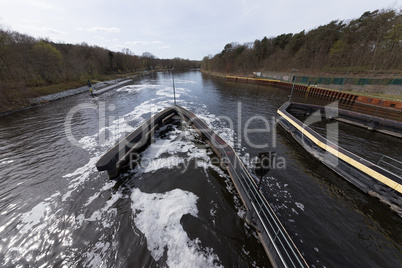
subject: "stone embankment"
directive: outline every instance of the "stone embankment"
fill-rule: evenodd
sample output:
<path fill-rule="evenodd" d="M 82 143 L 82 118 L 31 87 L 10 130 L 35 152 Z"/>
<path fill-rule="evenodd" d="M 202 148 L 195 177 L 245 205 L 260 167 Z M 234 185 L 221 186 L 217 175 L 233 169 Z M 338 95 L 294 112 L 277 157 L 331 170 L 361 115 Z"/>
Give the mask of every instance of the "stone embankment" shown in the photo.
<path fill-rule="evenodd" d="M 88 86 L 83 86 L 78 88 L 72 89 L 57 93 L 39 97 L 37 98 L 30 99 L 30 103 L 33 105 L 47 102 L 52 101 L 82 93 L 86 92 L 90 95 Z M 126 79 L 127 78 L 122 78 L 120 79 L 112 80 L 104 82 L 100 82 L 92 85 L 93 90 L 99 90 L 105 87 L 119 82 Z"/>

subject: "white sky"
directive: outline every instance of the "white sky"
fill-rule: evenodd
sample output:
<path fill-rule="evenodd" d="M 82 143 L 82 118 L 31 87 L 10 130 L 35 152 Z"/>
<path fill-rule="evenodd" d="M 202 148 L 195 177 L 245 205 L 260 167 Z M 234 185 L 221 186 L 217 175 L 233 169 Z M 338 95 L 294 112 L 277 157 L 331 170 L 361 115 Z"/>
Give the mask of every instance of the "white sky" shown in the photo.
<path fill-rule="evenodd" d="M 145 52 L 150 52 L 159 58 L 168 58 L 179 57 L 187 59 L 201 60 L 204 56 L 219 53 L 227 43 L 236 42 L 241 44 L 265 37 L 272 37 L 285 33 L 297 33 L 305 29 L 307 31 L 337 19 L 344 20 L 358 18 L 366 11 L 387 8 L 402 8 L 401 0 L 339 0 L 335 1 L 321 0 L 194 0 L 109 0 L 0 0 L 0 25 L 4 28 L 37 37 L 48 38 L 53 41 L 76 44 L 84 42 L 116 51 L 128 48 L 138 56 Z"/>

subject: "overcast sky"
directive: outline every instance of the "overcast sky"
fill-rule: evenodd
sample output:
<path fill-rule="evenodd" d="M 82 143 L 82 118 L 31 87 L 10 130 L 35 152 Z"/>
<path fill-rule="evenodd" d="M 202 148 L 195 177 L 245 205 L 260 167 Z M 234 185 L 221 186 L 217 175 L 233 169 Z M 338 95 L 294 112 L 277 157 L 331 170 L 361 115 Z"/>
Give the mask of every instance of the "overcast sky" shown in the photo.
<path fill-rule="evenodd" d="M 272 37 L 285 33 L 297 33 L 303 30 L 310 30 L 336 19 L 344 20 L 358 18 L 366 11 L 387 8 L 402 8 L 401 0 L 339 0 L 335 1 L 319 0 L 200 0 L 95 0 L 0 0 L 0 25 L 4 28 L 37 37 L 48 38 L 53 41 L 76 44 L 84 42 L 116 51 L 128 48 L 138 56 L 145 52 L 150 52 L 159 58 L 171 58 L 176 57 L 199 60 L 210 54 L 214 55 L 220 52 L 225 44 L 233 42 L 243 43 L 261 39 L 265 36 Z"/>

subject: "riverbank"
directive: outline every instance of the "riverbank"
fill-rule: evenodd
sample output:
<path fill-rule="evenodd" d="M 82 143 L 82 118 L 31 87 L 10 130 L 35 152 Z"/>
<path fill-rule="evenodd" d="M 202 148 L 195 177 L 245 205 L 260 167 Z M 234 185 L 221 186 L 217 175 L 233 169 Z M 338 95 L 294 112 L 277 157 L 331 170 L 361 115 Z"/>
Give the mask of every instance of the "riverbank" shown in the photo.
<path fill-rule="evenodd" d="M 0 99 L 0 116 L 27 109 L 33 106 L 41 104 L 82 93 L 87 92 L 89 93 L 89 89 L 86 83 L 87 80 L 81 80 L 79 81 L 73 81 L 66 83 L 23 89 L 10 90 L 7 92 L 1 92 L 5 97 Z M 97 82 L 91 85 L 94 90 L 101 90 L 101 89 L 126 79 L 135 77 L 141 74 L 141 73 L 130 75 L 121 75 L 107 76 L 98 80 L 91 80 L 92 83 Z"/>
<path fill-rule="evenodd" d="M 88 266 L 92 260 L 101 260 L 106 264 L 116 264 L 116 251 L 120 262 L 132 267 L 151 265 L 167 266 L 164 255 L 156 262 L 153 256 L 156 251 L 146 247 L 151 243 L 154 248 L 194 253 L 190 256 L 216 256 L 217 264 L 230 267 L 234 265 L 268 267 L 269 261 L 256 233 L 245 224 L 245 209 L 228 174 L 223 172 L 216 163 L 217 158 L 207 144 L 201 141 L 196 132 L 177 128 L 155 135 L 153 145 L 164 145 L 160 151 L 148 150 L 141 155 L 141 161 L 133 172 L 124 172 L 118 181 L 109 180 L 107 175 L 98 172 L 95 165 L 102 153 L 108 151 L 117 138 L 126 136 L 145 119 L 173 104 L 171 73 L 160 72 L 151 76 L 137 77 L 132 92 L 121 91 L 108 94 L 105 114 L 100 115 L 93 109 L 80 109 L 71 119 L 71 132 L 78 143 L 69 142 L 65 132 L 66 114 L 79 104 L 89 102 L 95 108 L 102 104 L 91 100 L 86 92 L 0 118 L 0 139 L 2 146 L 0 153 L 0 174 L 1 220 L 0 225 L 2 267 L 12 267 L 22 264 L 28 266 L 50 266 L 57 262 L 67 266 Z M 243 84 L 227 83 L 220 79 L 193 71 L 174 75 L 181 89 L 178 104 L 189 108 L 221 137 L 232 144 L 237 154 L 251 167 L 260 152 L 273 150 L 277 153 L 269 172 L 260 185 L 260 190 L 305 258 L 309 266 L 343 267 L 358 264 L 363 267 L 398 267 L 400 250 L 395 245 L 402 245 L 400 230 L 402 219 L 383 203 L 361 191 L 340 177 L 308 153 L 282 128 L 270 120 L 280 106 L 288 100 L 288 90 Z M 383 154 L 399 159 L 398 138 L 340 123 L 340 145 L 377 163 Z M 152 223 L 153 230 L 142 231 L 139 221 Z M 264 132 L 238 129 L 247 122 L 249 130 L 263 128 Z M 159 220 L 158 215 L 175 220 L 173 224 Z M 177 236 L 186 238 L 178 246 L 175 242 Z M 49 252 L 36 258 L 39 252 Z M 161 234 L 155 238 L 151 232 Z M 176 217 L 178 211 L 185 211 Z"/>

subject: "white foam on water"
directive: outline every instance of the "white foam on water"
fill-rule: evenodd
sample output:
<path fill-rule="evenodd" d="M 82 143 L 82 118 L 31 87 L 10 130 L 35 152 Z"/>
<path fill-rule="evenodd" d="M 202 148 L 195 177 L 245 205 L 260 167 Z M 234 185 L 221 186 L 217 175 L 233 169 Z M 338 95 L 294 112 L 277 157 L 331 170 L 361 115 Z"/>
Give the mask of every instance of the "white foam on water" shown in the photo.
<path fill-rule="evenodd" d="M 69 182 L 66 193 L 57 193 L 37 204 L 29 211 L 21 215 L 15 216 L 12 221 L 19 222 L 17 226 L 19 235 L 0 242 L 0 247 L 6 246 L 8 250 L 4 257 L 5 265 L 16 265 L 19 258 L 29 261 L 42 260 L 43 266 L 48 266 L 46 252 L 54 243 L 60 243 L 71 250 L 59 254 L 64 266 L 73 266 L 73 256 L 79 249 L 70 248 L 73 244 L 73 232 L 88 222 L 93 222 L 101 228 L 112 228 L 117 211 L 113 206 L 120 198 L 125 198 L 121 193 L 117 192 L 99 208 L 86 217 L 85 213 L 95 200 L 101 198 L 102 192 L 109 192 L 115 184 L 108 181 L 97 185 L 98 189 L 86 201 L 81 208 L 75 209 L 82 214 L 77 216 L 64 214 L 63 207 L 71 207 L 70 203 L 75 194 L 80 192 L 89 180 L 98 180 L 100 176 L 94 164 L 105 151 L 155 113 L 171 106 L 173 94 L 171 87 L 162 88 L 158 85 L 140 85 L 125 87 L 117 91 L 132 93 L 147 89 L 155 89 L 156 98 L 144 102 L 137 106 L 129 113 L 110 121 L 100 132 L 105 131 L 109 132 L 108 140 L 101 142 L 99 133 L 84 137 L 79 140 L 83 147 L 91 156 L 87 163 L 73 171 L 61 177 Z M 134 188 L 131 198 L 135 224 L 146 236 L 149 249 L 156 260 L 160 259 L 166 249 L 168 258 L 167 263 L 170 267 L 218 267 L 219 260 L 212 249 L 202 248 L 200 239 L 190 240 L 180 223 L 181 216 L 189 214 L 197 218 L 198 211 L 196 204 L 198 197 L 191 193 L 177 189 L 167 193 L 159 194 L 145 194 Z M 190 160 L 196 160 L 197 166 L 205 170 L 212 169 L 225 179 L 229 191 L 236 192 L 228 176 L 221 169 L 210 162 L 211 150 L 197 147 L 191 139 L 193 135 L 191 131 L 185 130 L 185 136 L 190 136 L 190 141 L 179 137 L 182 133 L 178 130 L 174 130 L 172 136 L 166 140 L 157 141 L 150 149 L 144 152 L 147 157 L 156 159 L 155 165 L 144 167 L 143 172 L 151 172 L 164 168 L 171 168 L 181 164 L 186 167 Z M 103 263 L 103 257 L 116 246 L 112 242 L 104 241 L 102 235 L 97 242 L 88 248 L 86 259 L 87 266 L 98 267 Z M 229 143 L 233 141 L 233 135 L 234 131 L 222 125 L 222 121 L 218 117 L 207 112 L 204 104 L 192 103 L 205 107 L 196 114 Z M 185 95 L 190 91 L 186 88 L 178 87 L 176 93 Z M 3 159 L 0 165 L 12 163 L 10 159 Z M 236 206 L 240 213 L 242 213 L 240 200 Z M 147 227 L 147 221 L 158 223 Z M 216 212 L 212 205 L 211 216 Z M 7 231 L 5 227 L 0 228 L 0 232 Z M 128 124 L 134 122 L 134 127 Z M 35 256 L 39 250 L 41 254 Z M 64 226 L 62 231 L 59 226 Z M 159 236 L 152 233 L 157 232 Z"/>
<path fill-rule="evenodd" d="M 183 215 L 189 214 L 196 217 L 198 212 L 196 205 L 197 197 L 192 193 L 177 189 L 170 192 L 150 194 L 143 193 L 138 189 L 134 189 L 131 198 L 135 224 L 145 236 L 147 240 L 147 247 L 150 251 L 153 258 L 157 261 L 166 253 L 168 259 L 167 263 L 169 267 L 214 267 L 219 266 L 219 258 L 213 253 L 213 249 L 202 249 L 200 239 L 190 240 L 180 224 L 180 220 Z M 194 161 L 197 168 L 203 168 L 206 174 L 208 169 L 212 169 L 224 179 L 232 193 L 236 192 L 227 174 L 221 168 L 211 163 L 211 149 L 203 147 L 194 143 L 198 134 L 191 128 L 178 129 L 174 127 L 162 138 L 155 138 L 154 142 L 141 154 L 142 163 L 135 168 L 138 177 L 144 173 L 153 172 L 165 168 L 176 168 L 180 165 L 185 170 L 190 161 Z M 245 211 L 239 199 L 234 197 L 239 216 L 245 218 Z M 211 204 L 211 220 L 215 223 L 216 204 Z M 227 128 L 223 133 L 232 133 Z"/>
<path fill-rule="evenodd" d="M 23 236 L 24 235 L 40 223 L 42 218 L 44 218 L 49 211 L 49 207 L 44 202 L 40 202 L 42 203 L 37 204 L 31 211 L 26 213 L 21 216 L 22 220 L 20 232 Z"/>
<path fill-rule="evenodd" d="M 173 190 L 165 193 L 154 193 L 150 194 L 141 192 L 139 189 L 133 189 L 131 196 L 134 219 L 133 219 L 136 226 L 145 236 L 147 240 L 147 247 L 153 258 L 157 261 L 161 259 L 166 251 L 167 259 L 166 263 L 170 267 L 219 267 L 218 262 L 218 258 L 211 249 L 202 250 L 200 244 L 200 240 L 190 240 L 187 234 L 180 223 L 181 218 L 185 215 L 191 215 L 197 218 L 198 212 L 197 205 L 196 205 L 198 197 L 192 193 L 178 189 Z"/>
<path fill-rule="evenodd" d="M 213 166 L 210 162 L 210 156 L 211 152 L 204 148 L 198 148 L 192 140 L 194 137 L 190 131 L 186 130 L 182 131 L 175 128 L 169 132 L 169 136 L 163 139 L 157 138 L 141 155 L 141 161 L 136 168 L 139 173 L 146 173 L 153 172 L 160 169 L 165 168 L 171 169 L 180 166 L 184 171 L 189 167 L 190 163 L 195 160 L 196 167 L 201 167 L 205 170 Z"/>
<path fill-rule="evenodd" d="M 109 228 L 113 225 L 117 211 L 113 206 L 123 195 L 115 194 L 99 209 L 91 213 L 90 217 L 86 218 L 83 213 L 76 216 L 63 213 L 63 207 L 70 207 L 71 200 L 91 178 L 95 180 L 100 177 L 95 164 L 104 151 L 112 146 L 121 138 L 135 129 L 126 122 L 135 121 L 138 127 L 144 120 L 143 116 L 155 113 L 169 106 L 169 101 L 160 98 L 156 98 L 138 105 L 134 110 L 114 120 L 108 121 L 109 125 L 101 130 L 112 133 L 107 141 L 101 142 L 99 133 L 84 137 L 79 140 L 83 147 L 91 156 L 86 164 L 61 177 L 68 182 L 67 191 L 63 194 L 59 192 L 45 199 L 37 204 L 27 212 L 23 214 L 8 214 L 9 221 L 0 228 L 0 233 L 9 231 L 11 225 L 16 224 L 16 235 L 0 240 L 0 248 L 7 248 L 1 264 L 15 266 L 19 260 L 24 260 L 29 262 L 42 261 L 43 266 L 50 266 L 46 260 L 49 248 L 54 244 L 58 243 L 71 249 L 59 254 L 60 259 L 64 259 L 63 266 L 73 266 L 68 260 L 74 258 L 64 258 L 69 254 L 73 254 L 77 249 L 71 248 L 73 239 L 73 231 L 78 229 L 89 220 L 104 228 Z M 115 184 L 107 181 L 83 204 L 82 208 L 76 208 L 77 211 L 85 212 L 89 206 L 105 192 L 109 192 Z M 102 259 L 105 250 L 110 250 L 103 241 L 98 241 L 92 250 L 92 259 L 89 263 L 98 263 L 97 260 Z M 128 87 L 120 91 L 139 91 L 146 88 L 157 89 L 161 86 L 142 85 L 137 87 Z M 0 165 L 10 164 L 15 161 L 9 159 L 2 159 Z M 94 268 L 100 265 L 93 265 Z"/>
<path fill-rule="evenodd" d="M 46 255 L 34 255 L 37 251 L 46 248 L 55 243 L 54 239 L 59 239 L 63 245 L 68 247 L 72 245 L 72 230 L 79 229 L 86 221 L 93 221 L 105 228 L 110 227 L 116 214 L 116 210 L 110 206 L 122 196 L 113 194 L 113 198 L 107 201 L 103 208 L 93 213 L 90 218 L 85 218 L 82 214 L 67 220 L 69 228 L 61 230 L 58 228 L 62 225 L 65 225 L 66 221 L 62 214 L 62 207 L 64 202 L 69 202 L 75 192 L 79 191 L 82 186 L 92 177 L 96 179 L 100 177 L 92 174 L 100 174 L 96 170 L 95 164 L 103 152 L 105 147 L 113 146 L 117 139 L 134 130 L 134 128 L 116 118 L 107 128 L 115 133 L 115 137 L 102 144 L 98 143 L 99 134 L 83 137 L 78 141 L 82 144 L 82 148 L 87 150 L 92 156 L 86 164 L 72 172 L 62 176 L 63 179 L 69 180 L 68 190 L 63 194 L 59 193 L 55 194 L 34 206 L 31 210 L 23 214 L 13 218 L 12 222 L 19 221 L 17 227 L 19 234 L 11 238 L 0 242 L 0 248 L 5 243 L 8 249 L 4 259 L 4 264 L 15 264 L 18 259 L 22 259 L 36 261 L 46 257 Z M 131 113 L 124 115 L 124 118 L 136 119 L 140 123 L 145 120 L 140 116 L 151 112 L 147 103 L 144 103 L 135 108 Z M 83 207 L 89 206 L 103 191 L 108 191 L 113 187 L 114 183 L 106 182 L 97 193 L 90 197 Z M 151 107 L 155 110 L 161 110 L 166 103 L 162 102 Z M 102 252 L 94 250 L 94 254 L 98 254 L 96 259 L 101 256 Z M 9 224 L 6 224 L 4 228 L 0 228 L 0 232 L 3 232 Z M 71 266 L 69 262 L 64 262 L 67 266 Z M 71 253 L 75 250 L 71 248 Z M 63 252 L 61 255 L 68 254 Z"/>
<path fill-rule="evenodd" d="M 137 85 L 133 85 L 125 86 L 116 90 L 117 92 L 121 92 L 136 93 L 144 89 L 156 89 L 160 87 L 159 85 L 141 84 Z"/>
<path fill-rule="evenodd" d="M 303 211 L 304 211 L 304 204 L 303 204 L 299 202 L 295 202 L 296 206 Z"/>
<path fill-rule="evenodd" d="M 215 226 L 216 223 L 216 219 L 217 217 L 216 212 L 217 214 L 218 205 L 212 201 L 211 200 L 210 205 L 211 205 L 210 214 L 212 221 Z"/>
<path fill-rule="evenodd" d="M 119 192 L 117 192 L 117 193 L 111 196 L 111 197 L 100 210 L 95 211 L 89 218 L 84 219 L 84 221 L 95 221 L 102 224 L 103 228 L 107 228 L 112 226 L 113 220 L 111 219 L 114 219 L 117 213 L 117 209 L 112 207 L 116 202 L 118 200 L 124 196 Z"/>
<path fill-rule="evenodd" d="M 107 255 L 108 251 L 110 251 L 113 247 L 113 245 L 109 242 L 97 242 L 91 250 L 91 251 L 85 253 L 86 258 L 86 262 L 85 266 L 88 267 L 97 267 L 95 268 L 102 267 L 107 267 L 104 263 L 103 256 Z M 103 236 L 101 239 L 105 239 Z"/>
<path fill-rule="evenodd" d="M 109 126 L 102 128 L 99 132 L 92 135 L 83 137 L 79 141 L 84 149 L 93 154 L 88 163 L 71 173 L 64 175 L 63 178 L 71 178 L 68 188 L 68 192 L 63 196 L 62 200 L 65 201 L 71 196 L 73 192 L 77 190 L 79 186 L 85 183 L 89 179 L 90 174 L 97 173 L 95 165 L 98 160 L 105 150 L 113 146 L 121 139 L 131 132 L 135 130 L 135 127 L 130 126 L 128 123 L 133 121 L 137 121 L 137 128 L 145 119 L 141 117 L 146 114 L 153 114 L 158 112 L 169 106 L 167 102 L 162 101 L 155 104 L 153 103 L 154 99 L 149 101 L 146 101 L 137 106 L 130 112 L 112 121 Z M 107 131 L 110 133 L 109 138 L 102 141 L 100 139 L 100 133 Z"/>
<path fill-rule="evenodd" d="M 197 84 L 197 82 L 193 80 L 177 79 L 176 77 L 174 81 L 176 85 L 177 84 Z"/>
<path fill-rule="evenodd" d="M 234 147 L 234 138 L 235 134 L 234 130 L 227 127 L 222 126 L 224 121 L 223 119 L 222 119 L 218 116 L 204 112 L 202 112 L 196 115 L 209 126 L 212 130 L 224 140 L 232 147 Z"/>
<path fill-rule="evenodd" d="M 99 156 L 95 156 L 91 158 L 90 158 L 87 164 L 79 168 L 73 172 L 67 174 L 62 177 L 65 178 L 74 178 L 69 182 L 68 191 L 62 196 L 62 201 L 66 201 L 67 199 L 71 197 L 72 193 L 77 190 L 77 188 L 88 180 L 91 174 L 96 172 L 96 167 L 95 165 L 99 158 Z"/>
<path fill-rule="evenodd" d="M 164 87 L 166 88 L 157 91 L 156 94 L 159 96 L 161 96 L 169 98 L 174 98 L 174 93 L 172 87 Z M 184 88 L 179 88 L 175 87 L 175 94 L 177 99 L 179 99 L 181 96 L 181 94 L 185 94 L 189 92 L 191 90 Z"/>
<path fill-rule="evenodd" d="M 88 206 L 95 200 L 99 197 L 101 193 L 108 190 L 112 188 L 116 183 L 115 181 L 109 181 L 111 182 L 106 182 L 104 186 L 92 196 L 88 198 L 88 199 L 84 206 Z"/>

